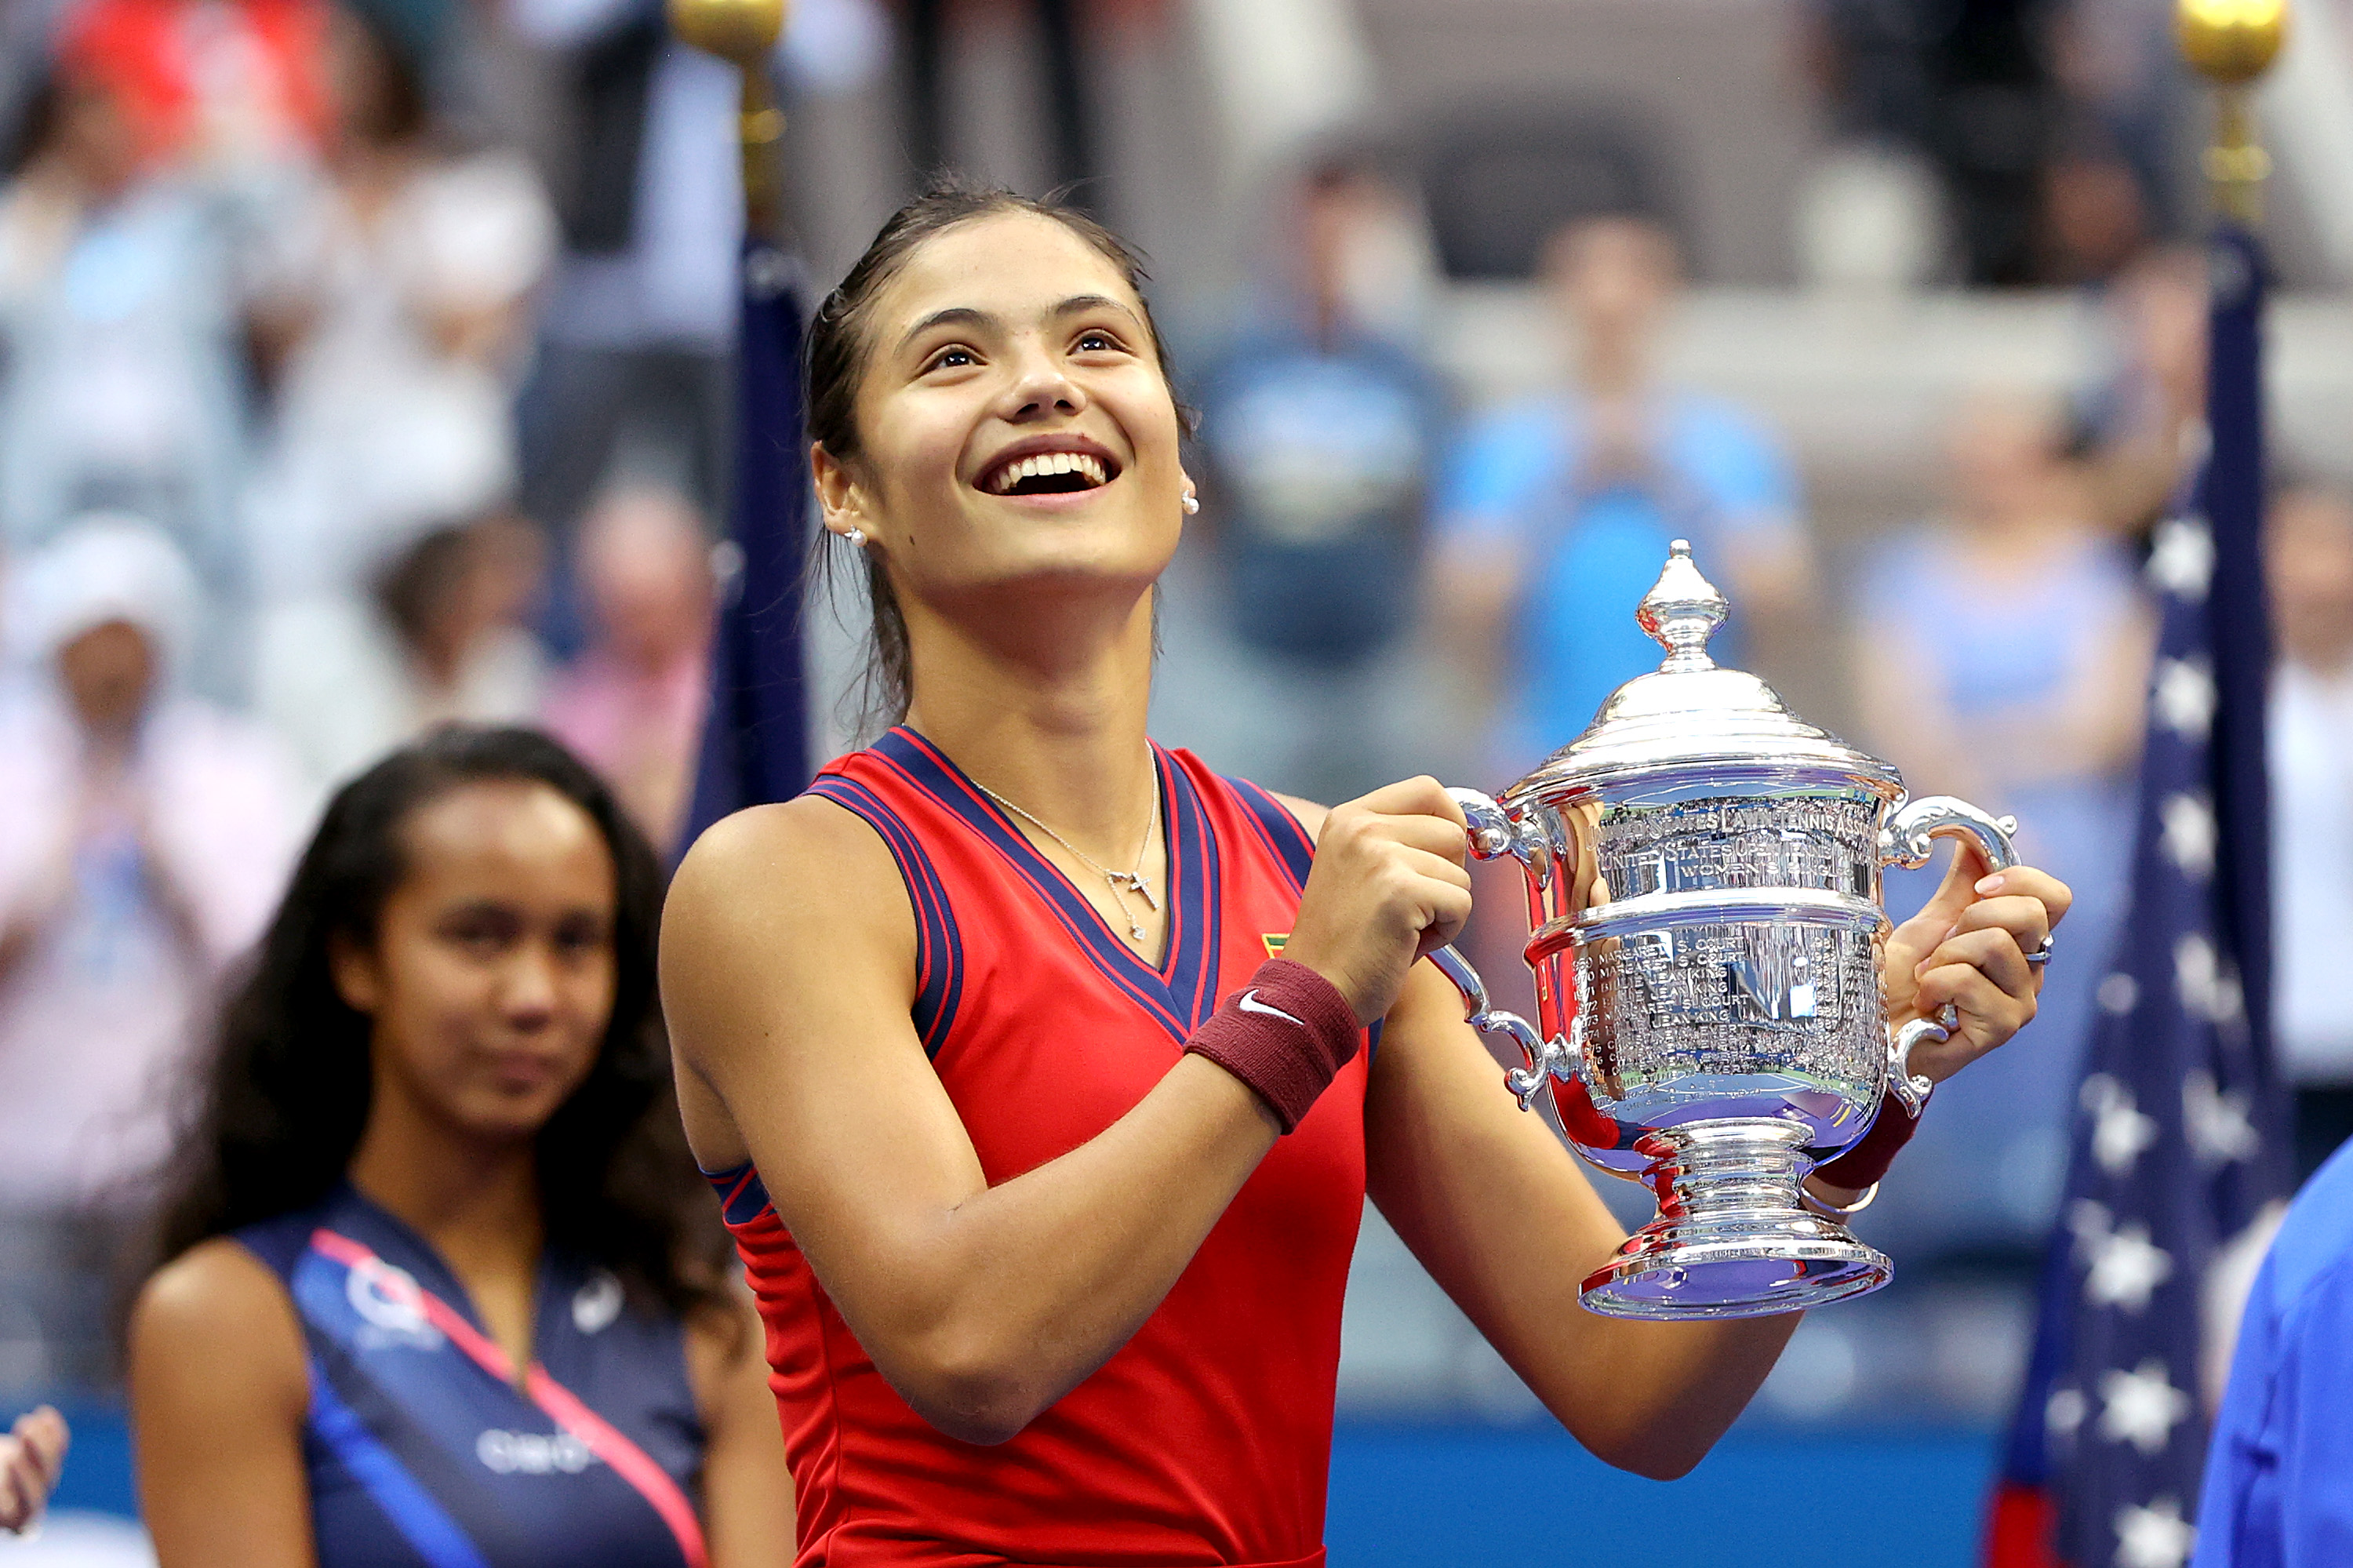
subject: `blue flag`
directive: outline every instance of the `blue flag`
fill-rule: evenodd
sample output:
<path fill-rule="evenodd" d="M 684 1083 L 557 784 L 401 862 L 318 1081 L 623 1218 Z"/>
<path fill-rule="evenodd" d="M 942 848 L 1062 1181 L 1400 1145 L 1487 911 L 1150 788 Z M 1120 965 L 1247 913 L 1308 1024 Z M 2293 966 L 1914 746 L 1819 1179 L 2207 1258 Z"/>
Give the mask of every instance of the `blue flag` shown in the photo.
<path fill-rule="evenodd" d="M 809 493 L 805 446 L 800 364 L 803 324 L 797 267 L 774 246 L 754 238 L 744 248 L 741 276 L 736 464 L 730 534 L 736 567 L 726 586 L 712 643 L 711 693 L 691 811 L 680 851 L 711 823 L 741 808 L 786 799 L 800 792 L 810 778 L 802 588 Z"/>
<path fill-rule="evenodd" d="M 2043 1274 L 2038 1332 L 1988 1537 L 1993 1568 L 2183 1568 L 2191 1552 L 2208 1426 L 2200 1380 L 2210 1354 L 2206 1280 L 2216 1255 L 2258 1224 L 2292 1184 L 2287 1116 L 2271 1065 L 2265 695 L 2270 652 L 2262 568 L 2263 450 L 2260 364 L 2263 260 L 2252 233 L 2226 227 L 2213 241 L 2207 453 L 2195 481 L 2156 534 L 2147 572 L 2162 620 L 2150 683 L 2129 912 L 2098 990 L 2099 1008 L 2077 1097 L 2065 1198 Z M 2058 962 L 2101 960 L 2063 950 Z"/>

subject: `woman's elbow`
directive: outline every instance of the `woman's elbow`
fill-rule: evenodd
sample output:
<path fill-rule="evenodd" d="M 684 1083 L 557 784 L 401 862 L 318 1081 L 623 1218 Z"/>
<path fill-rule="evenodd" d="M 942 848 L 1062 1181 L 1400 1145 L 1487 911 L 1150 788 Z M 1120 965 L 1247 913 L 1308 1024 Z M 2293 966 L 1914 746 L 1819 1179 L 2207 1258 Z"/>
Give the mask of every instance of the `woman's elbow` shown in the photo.
<path fill-rule="evenodd" d="M 1039 1374 L 1008 1348 L 981 1340 L 938 1336 L 886 1367 L 885 1375 L 914 1412 L 934 1427 L 956 1441 L 979 1446 L 997 1446 L 1016 1436 L 1052 1403 L 1054 1395 L 1041 1392 Z"/>
<path fill-rule="evenodd" d="M 1657 1425 L 1601 1429 L 1589 1423 L 1565 1423 L 1582 1446 L 1596 1457 L 1610 1467 L 1655 1481 L 1674 1481 L 1686 1476 L 1706 1457 L 1720 1433 L 1704 1434 L 1677 1425 L 1663 1429 Z"/>

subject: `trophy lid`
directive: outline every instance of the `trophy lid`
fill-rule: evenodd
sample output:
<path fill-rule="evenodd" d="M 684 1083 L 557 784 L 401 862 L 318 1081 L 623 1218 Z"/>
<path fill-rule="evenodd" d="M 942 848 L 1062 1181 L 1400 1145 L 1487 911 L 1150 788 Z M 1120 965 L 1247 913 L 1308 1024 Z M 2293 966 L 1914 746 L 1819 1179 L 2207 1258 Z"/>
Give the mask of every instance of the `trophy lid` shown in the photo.
<path fill-rule="evenodd" d="M 1638 782 L 1653 774 L 1666 786 L 1688 768 L 1715 772 L 1778 771 L 1858 779 L 1893 797 L 1902 792 L 1900 775 L 1892 765 L 1850 747 L 1834 736 L 1798 718 L 1767 683 L 1746 672 L 1718 666 L 1707 652 L 1707 641 L 1727 615 L 1728 602 L 1695 567 L 1688 542 L 1675 540 L 1659 579 L 1636 608 L 1636 621 L 1668 651 L 1660 668 L 1620 685 L 1583 734 L 1505 792 L 1504 800 L 1555 799 L 1591 787 Z"/>

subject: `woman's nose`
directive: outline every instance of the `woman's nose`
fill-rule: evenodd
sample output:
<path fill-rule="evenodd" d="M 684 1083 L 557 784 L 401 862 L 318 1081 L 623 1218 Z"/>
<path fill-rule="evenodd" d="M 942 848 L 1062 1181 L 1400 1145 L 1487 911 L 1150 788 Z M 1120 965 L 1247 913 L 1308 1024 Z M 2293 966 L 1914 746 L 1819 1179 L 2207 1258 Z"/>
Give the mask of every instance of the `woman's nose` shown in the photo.
<path fill-rule="evenodd" d="M 1087 407 L 1086 396 L 1058 358 L 1039 350 L 1019 355 L 1014 365 L 1015 373 L 1000 406 L 999 414 L 1010 423 L 1032 419 L 1050 414 L 1074 414 Z"/>

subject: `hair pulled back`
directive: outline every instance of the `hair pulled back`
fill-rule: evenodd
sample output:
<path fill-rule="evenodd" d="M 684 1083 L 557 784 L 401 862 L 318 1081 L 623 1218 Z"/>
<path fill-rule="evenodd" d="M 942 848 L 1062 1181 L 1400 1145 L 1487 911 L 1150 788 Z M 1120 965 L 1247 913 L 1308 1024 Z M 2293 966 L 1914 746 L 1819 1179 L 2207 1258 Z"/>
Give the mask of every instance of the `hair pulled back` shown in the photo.
<path fill-rule="evenodd" d="M 1144 293 L 1148 276 L 1139 252 L 1104 225 L 1053 193 L 1041 200 L 944 173 L 889 218 L 839 284 L 824 298 L 815 313 L 807 338 L 805 404 L 808 439 L 840 461 L 855 462 L 863 452 L 856 419 L 857 397 L 871 355 L 873 301 L 925 243 L 958 225 L 1006 214 L 1028 214 L 1059 222 L 1110 261 L 1138 297 L 1158 368 L 1173 383 L 1158 328 Z M 866 589 L 872 611 L 871 651 L 862 682 L 860 727 L 871 732 L 903 720 L 912 697 L 912 672 L 904 616 L 880 558 L 869 554 L 865 560 Z M 834 535 L 820 528 L 812 538 L 812 567 L 823 567 Z"/>
<path fill-rule="evenodd" d="M 200 1072 L 197 1109 L 166 1171 L 153 1263 L 167 1262 L 203 1240 L 319 1202 L 342 1180 L 361 1139 L 372 1096 L 370 1019 L 343 1000 L 332 974 L 331 949 L 336 939 L 372 942 L 385 905 L 408 874 L 404 829 L 417 811 L 466 785 L 514 781 L 544 784 L 590 817 L 611 854 L 616 876 L 614 1006 L 589 1073 L 535 1139 L 543 1220 L 549 1244 L 604 1264 L 636 1295 L 678 1311 L 718 1302 L 724 1237 L 712 1222 L 681 1128 L 656 999 L 655 953 L 663 878 L 655 853 L 599 778 L 552 739 L 531 730 L 447 726 L 388 756 L 334 795 L 271 923 L 224 1009 L 211 1057 Z"/>

